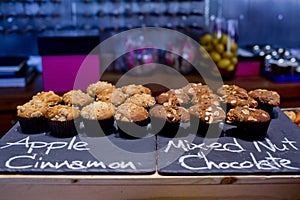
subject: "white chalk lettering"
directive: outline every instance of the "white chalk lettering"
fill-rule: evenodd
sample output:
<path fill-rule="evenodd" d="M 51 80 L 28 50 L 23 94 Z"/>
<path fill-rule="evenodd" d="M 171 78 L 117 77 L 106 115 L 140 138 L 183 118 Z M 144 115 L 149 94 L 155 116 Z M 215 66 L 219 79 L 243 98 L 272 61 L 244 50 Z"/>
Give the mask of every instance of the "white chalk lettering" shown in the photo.
<path fill-rule="evenodd" d="M 245 151 L 245 150 L 238 142 L 236 138 L 233 138 L 233 142 L 231 142 L 223 144 L 216 142 L 214 142 L 209 144 L 203 143 L 197 144 L 190 142 L 186 141 L 188 140 L 181 141 L 183 140 L 178 140 L 176 144 L 173 140 L 171 140 L 169 141 L 167 146 L 164 151 L 164 152 L 168 153 L 171 148 L 180 149 L 181 149 L 186 152 L 191 151 L 197 149 L 200 151 L 206 150 L 225 151 L 235 153 L 239 153 Z"/>
<path fill-rule="evenodd" d="M 135 164 L 131 161 L 127 162 L 123 161 L 118 161 L 106 164 L 103 163 L 105 162 L 99 161 L 89 161 L 85 162 L 80 160 L 73 160 L 71 161 L 65 160 L 58 162 L 44 161 L 42 157 L 37 158 L 37 154 L 32 154 L 34 155 L 25 155 L 15 156 L 7 160 L 5 164 L 6 167 L 12 169 L 27 169 L 31 168 L 40 169 L 60 169 L 65 168 L 73 170 L 77 170 L 93 168 L 99 168 L 106 169 L 104 168 L 119 169 L 130 169 L 135 170 L 136 168 Z M 25 162 L 20 162 L 20 160 L 22 160 Z"/>
<path fill-rule="evenodd" d="M 179 158 L 179 162 L 182 167 L 187 169 L 190 170 L 210 170 L 214 168 L 219 170 L 220 169 L 248 169 L 256 167 L 254 168 L 261 170 L 278 170 L 283 168 L 287 169 L 291 169 L 295 170 L 299 169 L 299 168 L 291 166 L 291 161 L 289 160 L 276 157 L 272 156 L 270 152 L 267 152 L 267 155 L 261 160 L 257 160 L 252 152 L 251 154 L 250 152 L 251 161 L 246 160 L 241 162 L 235 161 L 231 162 L 223 161 L 218 162 L 210 160 L 209 159 L 206 154 L 202 153 L 204 152 L 200 152 L 195 155 L 190 155 L 192 154 L 182 156 Z M 198 161 L 196 162 L 190 162 L 192 161 Z"/>
<path fill-rule="evenodd" d="M 76 137 L 74 137 L 68 142 L 63 142 L 59 141 L 53 142 L 33 141 L 30 141 L 30 136 L 27 137 L 15 142 L 9 142 L 4 146 L 0 147 L 0 149 L 3 149 L 15 146 L 23 146 L 28 149 L 26 153 L 30 154 L 34 152 L 34 150 L 46 149 L 45 150 L 45 155 L 49 155 L 51 151 L 56 150 L 67 148 L 65 149 L 69 150 L 82 151 L 86 151 L 90 150 L 88 147 L 88 143 L 81 141 L 76 142 Z"/>
<path fill-rule="evenodd" d="M 266 141 L 266 145 L 264 142 L 260 141 L 253 141 L 253 143 L 255 147 L 258 152 L 262 152 L 261 146 L 262 147 L 263 147 L 267 150 L 274 152 L 281 151 L 279 152 L 288 151 L 291 149 L 298 150 L 298 149 L 294 144 L 297 142 L 295 141 L 291 141 L 289 140 L 285 137 L 283 141 L 281 141 L 281 147 L 277 144 L 272 143 L 270 139 L 267 138 L 265 141 Z"/>

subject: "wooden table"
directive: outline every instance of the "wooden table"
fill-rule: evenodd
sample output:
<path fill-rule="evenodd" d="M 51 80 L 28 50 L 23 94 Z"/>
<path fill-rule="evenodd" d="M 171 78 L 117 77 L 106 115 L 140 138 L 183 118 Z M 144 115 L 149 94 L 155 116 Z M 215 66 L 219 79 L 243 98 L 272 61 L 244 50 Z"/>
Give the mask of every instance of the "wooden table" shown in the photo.
<path fill-rule="evenodd" d="M 107 200 L 112 199 L 176 199 L 194 200 L 197 199 L 234 199 L 238 200 L 243 199 L 259 199 L 263 200 L 272 199 L 300 199 L 300 175 L 286 175 L 268 176 L 264 175 L 234 176 L 162 176 L 155 174 L 153 175 L 127 176 L 75 175 L 0 175 L 0 186 L 1 200 L 21 198 L 25 200 L 30 199 L 30 200 L 41 199 L 47 200 L 60 199 L 73 199 L 71 200 L 83 199 L 87 200 L 94 199 L 103 199 Z"/>

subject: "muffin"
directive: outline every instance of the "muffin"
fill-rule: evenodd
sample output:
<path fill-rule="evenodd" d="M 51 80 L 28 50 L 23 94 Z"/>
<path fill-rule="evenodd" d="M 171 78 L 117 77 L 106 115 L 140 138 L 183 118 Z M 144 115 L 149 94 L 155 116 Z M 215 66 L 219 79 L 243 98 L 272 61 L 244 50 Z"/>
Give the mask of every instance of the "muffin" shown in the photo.
<path fill-rule="evenodd" d="M 146 137 L 145 136 L 149 133 L 147 133 L 147 124 L 148 126 L 150 120 L 148 112 L 144 107 L 136 105 L 137 104 L 131 103 L 124 103 L 117 107 L 114 117 L 116 121 L 118 128 L 118 130 L 120 137 L 129 138 L 129 139 Z"/>
<path fill-rule="evenodd" d="M 181 89 L 171 89 L 166 92 L 160 94 L 157 98 L 157 103 L 162 104 L 162 105 L 167 102 L 169 102 L 171 104 L 176 104 L 178 106 L 188 106 L 190 102 L 190 97 Z"/>
<path fill-rule="evenodd" d="M 217 92 L 220 96 L 221 96 L 222 100 L 223 107 L 226 107 L 226 111 L 228 111 L 232 108 L 236 107 L 240 106 L 238 107 L 248 106 L 246 107 L 256 108 L 258 105 L 257 101 L 248 95 L 248 92 L 244 89 L 238 86 L 234 85 L 224 85 L 218 89 Z"/>
<path fill-rule="evenodd" d="M 93 98 L 96 98 L 94 99 L 99 100 L 101 97 L 112 93 L 115 87 L 115 86 L 110 83 L 109 83 L 105 81 L 98 81 L 98 82 L 90 84 L 87 88 L 86 92 Z"/>
<path fill-rule="evenodd" d="M 32 100 L 37 101 L 41 101 L 45 103 L 50 106 L 56 105 L 62 102 L 62 98 L 58 95 L 53 92 L 54 91 L 49 91 L 47 92 L 43 91 L 38 93 L 32 97 Z"/>
<path fill-rule="evenodd" d="M 139 106 L 141 106 L 145 108 L 145 109 L 149 109 L 151 107 L 156 104 L 155 98 L 148 94 L 136 94 L 128 98 L 125 102 L 126 103 L 133 103 Z"/>
<path fill-rule="evenodd" d="M 266 111 L 259 109 L 252 108 L 246 107 L 236 107 L 234 108 L 229 110 L 229 111 L 226 116 L 226 123 L 236 126 L 236 129 L 230 130 L 227 133 L 230 135 L 244 139 L 249 140 L 262 140 L 265 138 L 271 120 L 270 116 Z"/>
<path fill-rule="evenodd" d="M 18 106 L 17 107 L 17 115 L 20 125 L 21 131 L 26 134 L 33 134 L 45 132 L 49 131 L 48 127 L 47 118 L 46 120 L 45 115 L 47 111 L 47 104 L 39 100 L 32 100 L 22 105 Z"/>
<path fill-rule="evenodd" d="M 109 102 L 115 105 L 119 105 L 123 103 L 124 103 L 128 96 L 127 94 L 123 93 L 122 89 L 120 88 L 115 88 L 112 93 L 109 93 L 105 95 L 97 95 L 96 99 L 99 101 L 105 102 Z"/>
<path fill-rule="evenodd" d="M 274 107 L 279 106 L 280 104 L 280 96 L 276 91 L 272 91 L 264 89 L 258 89 L 254 90 L 248 92 L 249 96 L 255 99 L 258 103 L 258 108 L 262 109 L 266 111 L 271 115 Z"/>
<path fill-rule="evenodd" d="M 114 132 L 115 132 L 114 121 L 115 106 L 111 103 L 98 101 L 99 102 L 94 102 L 82 108 L 81 113 L 81 117 L 83 118 L 83 122 L 86 134 L 89 136 L 101 136 L 108 135 Z"/>
<path fill-rule="evenodd" d="M 139 85 L 132 84 L 124 86 L 122 88 L 123 93 L 128 94 L 126 95 L 131 96 L 135 94 L 147 94 L 151 95 L 151 90 L 148 88 L 142 85 Z"/>
<path fill-rule="evenodd" d="M 202 136 L 215 137 L 219 137 L 221 134 L 221 130 L 219 127 L 220 123 L 224 121 L 226 116 L 225 112 L 224 111 L 221 107 L 214 104 L 203 104 L 199 103 L 190 107 L 188 110 L 190 114 L 191 121 L 190 124 L 192 132 L 194 132 Z"/>
<path fill-rule="evenodd" d="M 80 90 L 70 90 L 62 96 L 62 100 L 66 105 L 71 106 L 76 106 L 80 108 L 93 102 L 93 98 L 89 96 L 89 95 L 85 93 Z"/>
<path fill-rule="evenodd" d="M 182 88 L 183 92 L 187 94 L 191 97 L 196 93 L 198 92 L 196 91 L 201 91 L 205 88 L 206 88 L 205 86 L 203 87 L 202 83 L 190 83 L 188 84 Z"/>
<path fill-rule="evenodd" d="M 186 133 L 184 129 L 180 129 L 180 126 L 187 124 L 190 120 L 190 116 L 188 110 L 182 107 L 173 105 L 168 105 L 164 104 L 166 105 L 156 105 L 150 109 L 151 127 L 151 131 L 153 134 L 157 134 L 165 137 L 169 137 L 171 138 L 185 135 Z"/>
<path fill-rule="evenodd" d="M 57 106 L 49 107 L 46 113 L 46 117 L 48 120 L 49 127 L 51 135 L 61 138 L 70 137 L 77 135 L 77 131 L 75 123 L 75 119 L 77 119 L 80 115 L 80 110 L 76 107 L 72 107 L 65 105 L 55 105 Z"/>

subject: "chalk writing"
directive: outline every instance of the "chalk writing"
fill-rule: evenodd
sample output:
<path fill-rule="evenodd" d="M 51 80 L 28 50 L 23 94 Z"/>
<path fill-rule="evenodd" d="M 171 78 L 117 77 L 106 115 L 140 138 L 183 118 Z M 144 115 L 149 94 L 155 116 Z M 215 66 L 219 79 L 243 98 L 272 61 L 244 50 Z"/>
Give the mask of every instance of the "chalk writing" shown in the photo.
<path fill-rule="evenodd" d="M 263 141 L 259 141 L 247 142 L 247 147 L 248 149 L 250 145 L 250 151 L 241 144 L 246 144 L 246 143 L 239 143 L 236 138 L 231 138 L 231 141 L 227 141 L 226 143 L 216 142 L 209 143 L 209 142 L 196 143 L 185 140 L 169 140 L 163 151 L 165 153 L 173 153 L 172 149 L 176 149 L 182 152 L 183 155 L 179 156 L 178 161 L 179 165 L 184 168 L 192 171 L 217 169 L 218 170 L 227 170 L 232 169 L 237 170 L 250 169 L 254 169 L 266 171 L 286 169 L 289 170 L 299 170 L 298 166 L 294 166 L 291 160 L 286 158 L 280 157 L 279 155 L 283 156 L 287 154 L 277 154 L 280 152 L 299 151 L 296 142 L 284 137 L 281 141 L 274 143 L 269 139 L 267 138 Z M 238 153 L 243 153 L 243 158 L 234 155 Z M 222 155 L 222 152 L 225 152 L 224 157 L 215 155 Z M 254 146 L 251 148 L 251 143 Z"/>

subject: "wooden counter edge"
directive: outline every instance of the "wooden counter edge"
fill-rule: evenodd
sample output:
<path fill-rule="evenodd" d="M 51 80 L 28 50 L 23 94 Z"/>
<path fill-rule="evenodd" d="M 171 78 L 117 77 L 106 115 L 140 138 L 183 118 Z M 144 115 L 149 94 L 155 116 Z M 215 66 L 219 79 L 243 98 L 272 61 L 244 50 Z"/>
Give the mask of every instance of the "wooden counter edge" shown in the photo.
<path fill-rule="evenodd" d="M 156 173 L 152 175 L 17 175 L 0 175 L 0 184 L 42 184 L 49 185 L 56 184 L 66 185 L 64 184 L 85 185 L 153 185 L 209 185 L 232 184 L 300 184 L 300 175 L 215 175 L 207 176 L 209 175 L 201 176 L 162 176 Z"/>

